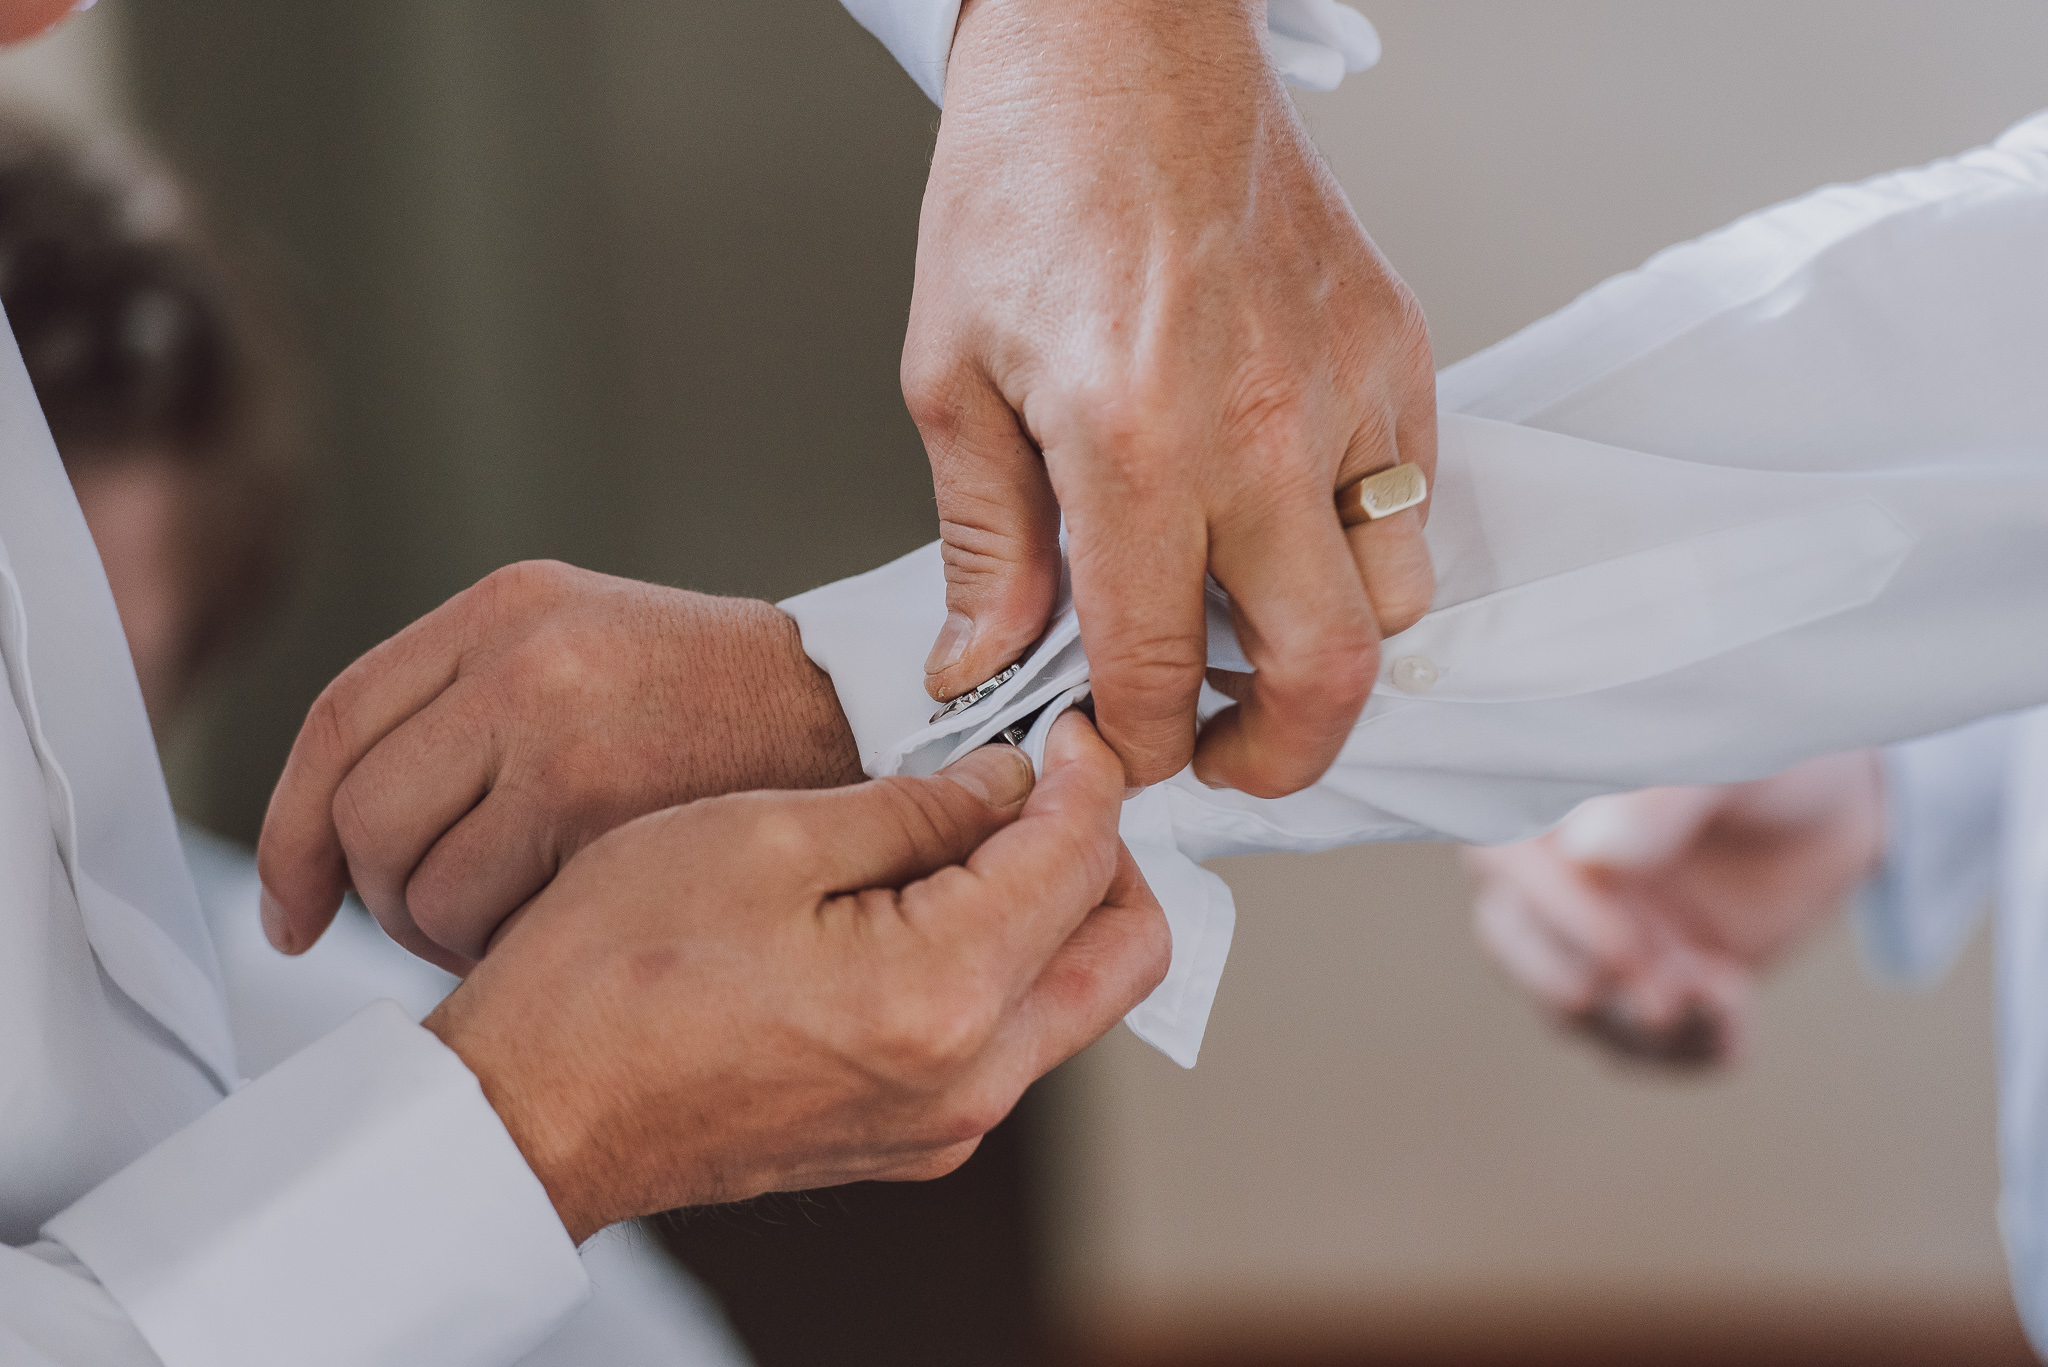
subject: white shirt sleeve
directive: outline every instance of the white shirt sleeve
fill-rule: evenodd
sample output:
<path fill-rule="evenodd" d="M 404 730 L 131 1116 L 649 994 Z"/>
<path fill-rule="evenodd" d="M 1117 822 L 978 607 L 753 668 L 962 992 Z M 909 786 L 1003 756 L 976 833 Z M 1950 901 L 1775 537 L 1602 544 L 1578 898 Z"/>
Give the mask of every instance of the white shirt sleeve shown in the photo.
<path fill-rule="evenodd" d="M 1164 820 L 1182 859 L 1424 836 L 1500 842 L 1537 833 L 1598 792 L 1759 777 L 1816 754 L 1883 744 L 2048 701 L 2048 633 L 2040 629 L 2048 547 L 2048 401 L 2038 362 L 2048 351 L 2048 273 L 2039 269 L 2039 244 L 2048 238 L 2048 114 L 1964 158 L 1783 204 L 1658 258 L 1441 377 L 1442 447 L 1428 535 L 1440 582 L 1431 613 L 1385 645 L 1382 676 L 1338 762 L 1311 790 L 1273 801 L 1208 790 L 1185 773 L 1126 804 L 1126 830 Z M 927 772 L 1086 681 L 1088 668 L 1068 604 L 1017 677 L 978 706 L 930 724 L 919 663 L 944 614 L 941 564 L 930 547 L 880 571 L 790 601 L 809 654 L 832 675 L 870 772 Z M 1176 925 L 1172 1054 L 1190 1062 L 1208 997 L 1183 981 L 1180 924 Z M 1210 664 L 1244 669 L 1220 594 L 1211 592 Z M 1228 935 L 1228 907 L 1209 912 L 1206 956 Z"/>
<path fill-rule="evenodd" d="M 2001 715 L 1941 734 L 1894 745 L 1882 753 L 1886 816 L 1885 853 L 1879 872 L 1858 895 L 1853 921 L 1867 961 L 1878 974 L 1913 985 L 1932 983 L 1948 970 L 1988 908 L 1999 866 L 2000 831 L 2020 718 Z"/>
<path fill-rule="evenodd" d="M 1336 0 L 1268 0 L 1269 41 L 1277 70 L 1291 85 L 1322 91 L 1335 89 L 1347 72 L 1359 72 L 1376 64 L 1380 54 L 1379 36 L 1363 15 Z M 846 8 L 860 24 L 879 39 L 935 104 L 942 105 L 947 66 L 962 0 L 842 0 Z"/>
<path fill-rule="evenodd" d="M 548 1198 L 461 1060 L 391 1003 L 379 1003 L 209 1111 L 47 1222 L 39 1248 L 8 1251 L 0 1266 L 0 1301 L 9 1302 L 5 1329 L 55 1362 L 85 1364 L 147 1362 L 136 1337 L 167 1367 L 362 1367 L 373 1364 L 497 1367 L 516 1361 L 570 1315 L 588 1294 L 588 1278 Z"/>

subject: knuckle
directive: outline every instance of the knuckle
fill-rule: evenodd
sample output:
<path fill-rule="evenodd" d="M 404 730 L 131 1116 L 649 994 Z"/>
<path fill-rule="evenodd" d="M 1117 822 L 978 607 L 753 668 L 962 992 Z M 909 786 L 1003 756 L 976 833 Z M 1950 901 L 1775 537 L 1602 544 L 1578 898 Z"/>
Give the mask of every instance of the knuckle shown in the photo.
<path fill-rule="evenodd" d="M 1134 956 L 1139 964 L 1139 976 L 1144 995 L 1148 995 L 1164 980 L 1171 967 L 1172 955 L 1172 932 L 1163 912 L 1156 910 L 1145 921 Z"/>
<path fill-rule="evenodd" d="M 1398 634 L 1413 626 L 1427 614 L 1434 596 L 1434 578 L 1432 569 L 1425 564 L 1401 578 L 1398 583 L 1374 595 L 1376 610 L 1383 634 L 1389 636 Z"/>
<path fill-rule="evenodd" d="M 970 1143 L 950 1145 L 924 1155 L 897 1168 L 892 1175 L 898 1180 L 918 1182 L 935 1180 L 956 1171 L 974 1151 L 974 1146 Z"/>
<path fill-rule="evenodd" d="M 903 1084 L 921 1092 L 948 1087 L 971 1065 L 985 1047 L 995 1025 L 995 1012 L 984 994 L 951 986 L 921 992 L 900 993 L 875 1016 L 872 1050 L 876 1061 Z"/>
<path fill-rule="evenodd" d="M 965 410 L 957 398 L 964 379 L 962 368 L 952 356 L 938 350 L 906 347 L 900 367 L 899 379 L 906 406 L 914 423 L 927 439 L 946 444 L 957 438 L 965 425 Z"/>
<path fill-rule="evenodd" d="M 1174 719 L 1191 710 L 1199 691 L 1206 662 L 1204 643 L 1190 636 L 1142 630 L 1120 634 L 1092 653 L 1098 689 L 1107 689 L 1124 715 L 1147 721 Z"/>
<path fill-rule="evenodd" d="M 1414 292 L 1404 285 L 1395 292 L 1393 331 L 1400 344 L 1399 363 L 1408 381 L 1415 385 L 1426 384 L 1433 397 L 1436 382 L 1432 342 L 1427 314 Z"/>
<path fill-rule="evenodd" d="M 517 684 L 546 698 L 570 698 L 582 693 L 591 681 L 593 664 L 573 632 L 555 627 L 542 627 L 513 647 L 508 662 L 509 673 Z"/>
<path fill-rule="evenodd" d="M 458 896 L 415 877 L 407 886 L 404 903 L 412 922 L 425 937 L 440 947 L 471 958 L 481 958 L 489 929 L 480 925 L 478 914 Z"/>
<path fill-rule="evenodd" d="M 337 790 L 332 803 L 331 813 L 335 834 L 352 865 L 381 865 L 385 840 L 380 820 L 381 806 L 366 790 L 367 784 L 358 771 L 345 778 Z"/>
<path fill-rule="evenodd" d="M 555 560 L 530 560 L 513 563 L 493 571 L 463 596 L 473 595 L 487 607 L 519 616 L 552 608 L 566 597 L 591 573 Z"/>
<path fill-rule="evenodd" d="M 964 1145 L 981 1138 L 1003 1121 L 1013 1107 L 1014 1099 L 990 1085 L 968 1089 L 965 1095 L 954 1100 L 940 1117 L 941 1135 L 954 1146 Z"/>
<path fill-rule="evenodd" d="M 1187 399 L 1162 378 L 1138 378 L 1125 387 L 1095 384 L 1070 388 L 1045 404 L 1056 416 L 1047 424 L 1054 433 L 1069 433 L 1087 453 L 1089 481 L 1106 497 L 1140 504 L 1168 497 L 1182 488 L 1187 476 L 1181 456 L 1192 444 L 1182 436 L 1188 423 Z"/>
<path fill-rule="evenodd" d="M 310 757 L 318 764 L 333 763 L 345 757 L 349 751 L 344 715 L 343 695 L 349 675 L 345 674 L 324 688 L 310 708 L 301 732 L 301 744 L 307 747 Z"/>
<path fill-rule="evenodd" d="M 1255 475 L 1284 477 L 1310 463 L 1312 415 L 1308 394 L 1291 367 L 1282 368 L 1256 357 L 1243 364 L 1233 385 L 1225 425 L 1225 438 L 1239 453 L 1240 460 L 1249 460 Z"/>
<path fill-rule="evenodd" d="M 783 804 L 754 803 L 755 810 L 747 818 L 744 839 L 749 858 L 745 867 L 769 869 L 797 869 L 812 866 L 820 852 L 820 842 L 810 823 Z"/>
<path fill-rule="evenodd" d="M 1275 707 L 1284 713 L 1306 717 L 1325 716 L 1348 727 L 1376 682 L 1380 653 L 1379 636 L 1363 621 L 1328 629 L 1309 641 L 1278 652 L 1275 659 L 1260 671 L 1268 674 L 1264 690 Z"/>
<path fill-rule="evenodd" d="M 956 783 L 888 776 L 875 782 L 887 814 L 903 847 L 924 856 L 938 857 L 964 844 L 971 833 L 964 816 L 967 795 Z"/>

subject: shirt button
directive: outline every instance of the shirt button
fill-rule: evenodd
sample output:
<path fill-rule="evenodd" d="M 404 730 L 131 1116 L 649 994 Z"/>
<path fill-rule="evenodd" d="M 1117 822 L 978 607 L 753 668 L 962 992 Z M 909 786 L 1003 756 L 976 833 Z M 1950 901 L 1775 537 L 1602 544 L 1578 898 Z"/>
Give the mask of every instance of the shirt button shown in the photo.
<path fill-rule="evenodd" d="M 1394 661 L 1391 671 L 1391 678 L 1394 686 L 1404 692 L 1415 694 L 1429 693 L 1439 680 L 1439 670 L 1435 663 L 1426 656 L 1408 655 Z"/>

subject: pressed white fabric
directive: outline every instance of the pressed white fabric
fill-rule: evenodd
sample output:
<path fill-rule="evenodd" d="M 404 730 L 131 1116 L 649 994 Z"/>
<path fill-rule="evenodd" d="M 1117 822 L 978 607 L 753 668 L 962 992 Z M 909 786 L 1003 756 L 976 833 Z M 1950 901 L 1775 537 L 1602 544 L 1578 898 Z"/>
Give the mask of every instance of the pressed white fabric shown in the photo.
<path fill-rule="evenodd" d="M 392 1003 L 382 1001 L 239 1091 L 49 1221 L 44 1232 L 92 1270 L 166 1363 L 237 1367 L 356 1367 L 369 1363 L 502 1363 L 515 1360 L 544 1339 L 587 1294 L 584 1273 L 548 1199 L 460 1059 Z"/>
<path fill-rule="evenodd" d="M 223 1103 L 240 1076 L 217 961 L 182 855 L 115 608 L 10 334 L 0 332 L 0 842 L 0 1210 L 0 1361 L 226 1367 L 239 1363 L 501 1364 L 515 1360 L 576 1308 L 589 1285 L 560 1222 L 466 1068 L 394 1007 L 371 1013 Z"/>
<path fill-rule="evenodd" d="M 1498 842 L 1537 833 L 1597 792 L 1762 776 L 1809 755 L 1902 739 L 2048 700 L 2048 630 L 2039 629 L 2048 549 L 2048 114 L 1958 159 L 1796 199 L 1666 253 L 1440 377 L 1441 454 L 1428 537 L 1440 578 L 1432 613 L 1384 646 L 1384 676 L 1335 766 L 1312 790 L 1271 802 L 1207 789 L 1185 773 L 1125 803 L 1125 833 L 1149 871 L 1221 854 L 1436 836 Z M 1087 678 L 1087 666 L 1067 604 L 1019 677 L 982 704 L 930 726 L 920 664 L 944 614 L 940 558 L 930 546 L 880 570 L 790 600 L 809 654 L 833 676 L 870 773 L 927 772 Z M 1233 917 L 1220 882 L 1179 873 L 1160 891 L 1176 933 L 1176 965 L 1131 1027 L 1184 1065 L 1194 1061 Z M 1210 663 L 1243 667 L 1220 595 L 1211 594 Z M 1424 693 L 1403 690 L 1393 673 L 1405 659 L 1437 681 Z M 1205 690 L 1205 715 L 1225 701 Z"/>
<path fill-rule="evenodd" d="M 1336 0 L 1268 0 L 1269 40 L 1276 69 L 1293 86 L 1322 91 L 1335 89 L 1346 73 L 1362 71 L 1377 63 L 1381 49 L 1377 33 L 1363 15 Z M 962 0 L 841 0 L 847 10 L 888 49 L 933 102 L 942 106 L 947 67 Z"/>
<path fill-rule="evenodd" d="M 245 849 L 188 826 L 180 834 L 206 919 L 218 951 L 238 1054 L 246 1071 L 259 1076 L 347 1021 L 366 1004 L 385 997 L 397 1002 L 412 1020 L 428 1014 L 458 980 L 401 949 L 352 901 L 309 952 L 289 959 L 270 948 L 260 929 L 256 862 Z M 589 1300 L 520 1363 L 520 1367 L 657 1367 L 743 1367 L 748 1360 L 711 1297 L 636 1225 L 606 1229 L 579 1250 L 593 1289 Z"/>

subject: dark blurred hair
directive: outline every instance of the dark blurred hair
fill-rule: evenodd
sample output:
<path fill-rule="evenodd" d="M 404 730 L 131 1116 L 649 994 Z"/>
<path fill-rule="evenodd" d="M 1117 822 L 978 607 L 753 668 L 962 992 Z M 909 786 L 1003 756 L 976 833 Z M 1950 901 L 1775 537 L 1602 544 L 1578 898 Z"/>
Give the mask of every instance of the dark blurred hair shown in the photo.
<path fill-rule="evenodd" d="M 89 467 L 139 459 L 168 460 L 185 473 L 184 544 L 194 623 L 183 672 L 187 677 L 254 621 L 282 587 L 299 499 L 297 422 L 287 354 L 191 220 L 182 190 L 170 176 L 125 149 L 72 140 L 17 112 L 0 109 L 0 297 L 58 450 L 74 476 Z"/>

